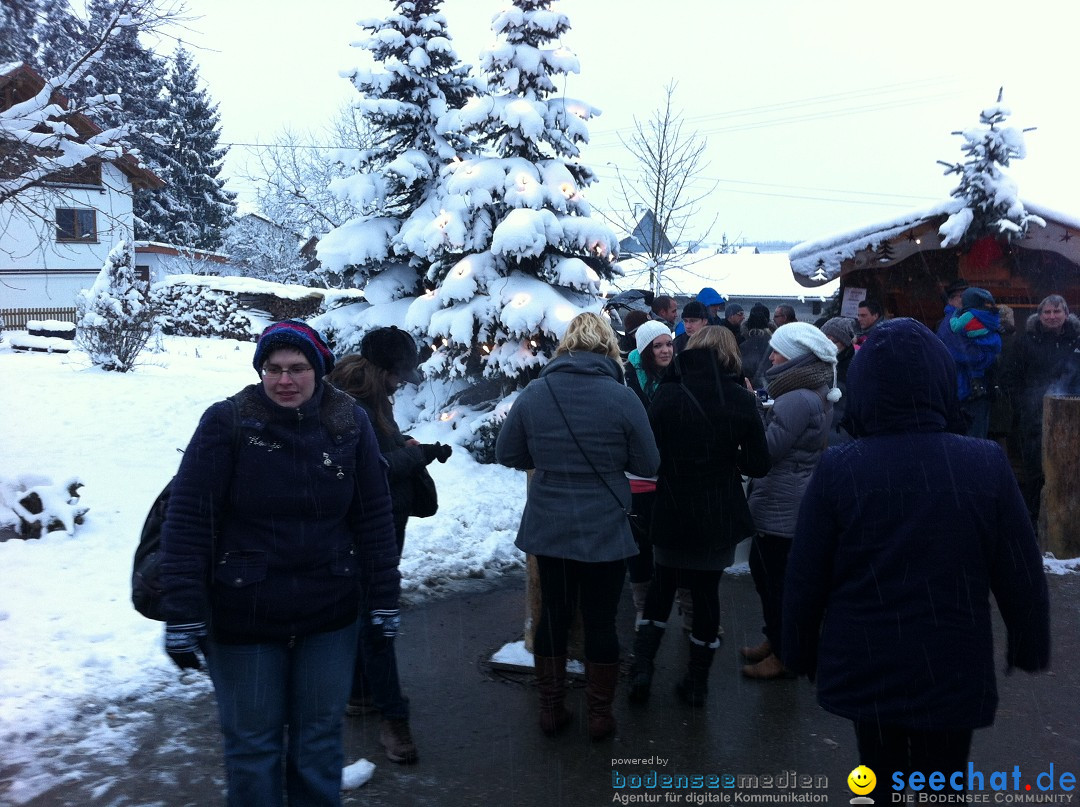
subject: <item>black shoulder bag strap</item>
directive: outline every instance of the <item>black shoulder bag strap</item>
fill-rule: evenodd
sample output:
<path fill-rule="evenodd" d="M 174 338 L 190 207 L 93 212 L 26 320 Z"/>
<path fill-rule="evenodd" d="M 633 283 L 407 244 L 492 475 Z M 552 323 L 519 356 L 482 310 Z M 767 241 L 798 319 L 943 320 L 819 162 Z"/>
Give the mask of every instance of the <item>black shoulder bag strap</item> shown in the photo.
<path fill-rule="evenodd" d="M 589 466 L 608 490 L 616 501 L 619 508 L 628 519 L 634 519 L 638 516 L 623 506 L 622 500 L 595 466 L 592 461 L 579 442 L 549 381 L 545 377 L 544 382 L 554 402 L 557 409 L 565 424 L 570 435 Z"/>
<path fill-rule="evenodd" d="M 711 431 L 716 432 L 716 427 L 704 408 L 697 398 L 685 384 L 680 381 L 679 386 L 696 408 L 705 420 Z"/>

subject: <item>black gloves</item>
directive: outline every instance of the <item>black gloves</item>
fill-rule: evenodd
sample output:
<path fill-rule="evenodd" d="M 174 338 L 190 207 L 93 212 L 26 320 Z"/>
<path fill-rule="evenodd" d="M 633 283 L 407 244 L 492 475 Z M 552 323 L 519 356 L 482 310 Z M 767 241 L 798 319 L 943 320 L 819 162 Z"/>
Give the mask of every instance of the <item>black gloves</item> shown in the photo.
<path fill-rule="evenodd" d="M 392 639 L 397 636 L 400 626 L 400 611 L 397 609 L 372 610 L 369 616 L 370 622 L 374 630 L 381 634 L 385 639 Z"/>
<path fill-rule="evenodd" d="M 434 460 L 438 460 L 441 463 L 445 463 L 452 453 L 452 446 L 435 442 L 434 444 L 421 444 L 420 447 L 423 453 L 426 465 L 430 463 Z"/>
<path fill-rule="evenodd" d="M 190 670 L 199 670 L 203 667 L 198 654 L 205 653 L 205 644 L 207 633 L 206 625 L 202 622 L 192 623 L 166 623 L 165 644 L 166 651 L 172 660 L 181 671 Z"/>

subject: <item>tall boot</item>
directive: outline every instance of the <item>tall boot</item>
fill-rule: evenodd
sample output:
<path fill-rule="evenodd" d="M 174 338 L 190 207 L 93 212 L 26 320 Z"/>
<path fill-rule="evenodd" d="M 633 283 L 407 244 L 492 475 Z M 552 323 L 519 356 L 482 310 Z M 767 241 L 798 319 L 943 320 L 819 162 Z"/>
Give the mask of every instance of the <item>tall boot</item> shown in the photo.
<path fill-rule="evenodd" d="M 616 722 L 612 713 L 612 707 L 619 675 L 619 663 L 600 664 L 585 660 L 586 678 L 585 694 L 588 707 L 588 732 L 592 740 L 601 740 L 616 732 Z"/>
<path fill-rule="evenodd" d="M 640 621 L 638 627 L 633 646 L 634 660 L 632 668 L 629 698 L 630 703 L 645 703 L 648 699 L 654 672 L 654 660 L 664 635 L 665 627 L 652 621 Z"/>
<path fill-rule="evenodd" d="M 693 707 L 704 707 L 707 697 L 707 686 L 709 673 L 719 641 L 709 645 L 705 645 L 690 637 L 689 642 L 689 659 L 687 672 L 683 680 L 677 686 L 677 693 L 684 702 Z"/>
<path fill-rule="evenodd" d="M 540 706 L 539 721 L 540 728 L 546 735 L 553 736 L 565 727 L 571 720 L 571 715 L 565 707 L 566 689 L 566 669 L 567 657 L 563 655 L 555 657 L 534 656 L 534 660 Z"/>

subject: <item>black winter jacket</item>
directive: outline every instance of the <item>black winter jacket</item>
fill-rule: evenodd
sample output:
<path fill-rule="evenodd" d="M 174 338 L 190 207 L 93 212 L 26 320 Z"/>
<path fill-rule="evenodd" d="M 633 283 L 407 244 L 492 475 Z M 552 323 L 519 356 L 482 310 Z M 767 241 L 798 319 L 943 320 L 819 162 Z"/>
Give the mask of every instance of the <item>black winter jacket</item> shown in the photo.
<path fill-rule="evenodd" d="M 818 699 L 824 709 L 847 718 L 918 730 L 969 729 L 991 724 L 998 703 L 989 597 L 992 592 L 1007 629 L 1006 665 L 1032 671 L 1048 666 L 1050 648 L 1048 590 L 1032 525 L 1006 456 L 996 443 L 949 433 L 959 425 L 954 363 L 937 336 L 912 319 L 894 319 L 872 329 L 848 370 L 848 413 L 859 440 L 825 451 L 803 498 L 784 583 L 782 660 L 793 671 L 817 675 Z"/>
<path fill-rule="evenodd" d="M 169 622 L 209 621 L 212 636 L 225 643 L 251 643 L 340 629 L 357 618 L 363 591 L 368 609 L 397 609 L 400 585 L 386 473 L 373 430 L 364 412 L 345 394 L 320 381 L 312 398 L 297 409 L 273 404 L 259 385 L 251 385 L 233 397 L 239 408 L 238 435 L 232 406 L 224 400 L 206 410 L 189 444 L 175 478 L 162 537 L 164 606 Z"/>
<path fill-rule="evenodd" d="M 650 407 L 649 417 L 661 458 L 652 525 L 652 539 L 656 546 L 682 550 L 708 546 L 719 548 L 732 546 L 753 533 L 754 527 L 742 488 L 742 474 L 761 478 L 770 470 L 769 454 L 755 396 L 733 375 L 723 375 L 713 350 L 689 349 L 676 356 Z M 687 390 L 698 400 L 696 406 Z"/>

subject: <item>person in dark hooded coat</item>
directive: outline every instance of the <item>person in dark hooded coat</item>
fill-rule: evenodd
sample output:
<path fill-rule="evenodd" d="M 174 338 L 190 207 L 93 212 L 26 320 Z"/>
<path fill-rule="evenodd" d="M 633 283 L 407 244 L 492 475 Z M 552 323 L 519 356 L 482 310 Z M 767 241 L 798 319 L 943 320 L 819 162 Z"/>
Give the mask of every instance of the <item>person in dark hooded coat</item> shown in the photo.
<path fill-rule="evenodd" d="M 997 443 L 966 437 L 956 395 L 955 364 L 938 338 L 922 324 L 904 317 L 874 327 L 849 368 L 847 414 L 857 440 L 825 451 L 802 499 L 784 585 L 782 660 L 790 670 L 816 678 L 819 705 L 854 722 L 861 763 L 870 767 L 883 782 L 895 771 L 952 772 L 966 769 L 973 729 L 992 724 L 998 701 L 989 596 L 992 591 L 1007 629 L 1006 666 L 1034 672 L 1048 667 L 1050 648 L 1047 586 L 1035 537 L 1008 459 Z"/>

